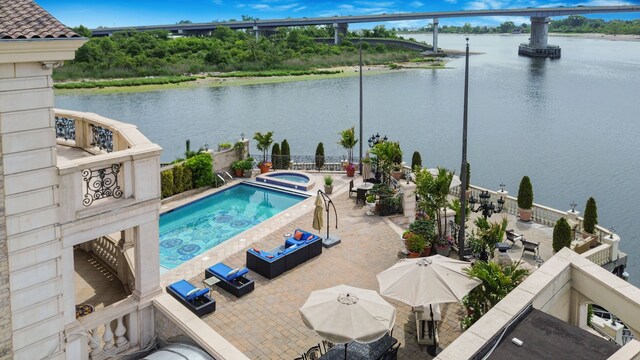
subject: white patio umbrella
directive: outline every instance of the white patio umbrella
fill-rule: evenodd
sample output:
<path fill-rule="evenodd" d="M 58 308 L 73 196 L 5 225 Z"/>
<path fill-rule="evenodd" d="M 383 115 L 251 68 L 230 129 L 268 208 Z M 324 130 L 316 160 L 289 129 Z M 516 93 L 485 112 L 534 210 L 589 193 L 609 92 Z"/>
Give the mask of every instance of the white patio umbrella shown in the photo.
<path fill-rule="evenodd" d="M 334 287 L 321 290 L 313 291 L 303 306 L 299 310 L 303 321 L 308 328 L 314 331 L 322 338 L 335 343 L 345 343 L 345 359 L 347 351 L 347 342 L 354 341 L 365 343 L 374 342 L 392 330 L 395 323 L 396 309 L 384 299 L 375 291 L 343 285 L 339 285 Z"/>
<path fill-rule="evenodd" d="M 464 296 L 482 282 L 471 278 L 462 270 L 470 265 L 469 263 L 438 255 L 432 257 L 401 260 L 388 269 L 377 275 L 381 294 L 405 303 L 413 307 L 429 305 L 433 320 L 433 312 L 431 304 L 455 302 L 461 301 Z M 434 334 L 434 346 L 436 345 Z"/>

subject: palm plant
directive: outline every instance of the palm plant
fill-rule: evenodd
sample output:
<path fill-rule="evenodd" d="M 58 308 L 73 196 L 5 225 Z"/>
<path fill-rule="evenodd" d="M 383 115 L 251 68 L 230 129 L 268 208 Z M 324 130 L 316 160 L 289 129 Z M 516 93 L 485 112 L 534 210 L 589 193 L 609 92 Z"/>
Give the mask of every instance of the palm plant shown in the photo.
<path fill-rule="evenodd" d="M 472 278 L 475 278 L 483 282 L 471 291 L 463 300 L 463 305 L 468 309 L 468 315 L 464 317 L 461 324 L 464 329 L 468 328 L 500 301 L 510 292 L 518 286 L 529 274 L 529 270 L 520 267 L 521 262 L 512 262 L 510 265 L 502 266 L 494 262 L 490 262 L 478 261 L 464 271 Z"/>
<path fill-rule="evenodd" d="M 426 169 L 422 169 L 416 172 L 416 192 L 420 197 L 420 201 L 418 205 L 421 209 L 432 216 L 435 214 L 437 221 L 438 235 L 443 236 L 446 232 L 446 221 L 443 228 L 441 219 L 442 213 L 446 211 L 447 201 L 447 197 L 449 193 L 450 185 L 453 178 L 453 173 L 443 168 L 438 168 L 438 173 L 434 176 Z"/>
<path fill-rule="evenodd" d="M 371 154 L 376 156 L 377 168 L 382 171 L 384 175 L 387 182 L 389 181 L 389 174 L 394 167 L 394 166 L 398 166 L 401 164 L 393 162 L 402 158 L 402 151 L 400 147 L 399 143 L 390 141 L 385 141 L 376 144 L 370 151 Z"/>
<path fill-rule="evenodd" d="M 339 134 L 341 137 L 340 141 L 337 143 L 348 151 L 348 162 L 353 164 L 353 149 L 358 141 L 355 136 L 355 127 L 352 127 L 339 132 Z"/>
<path fill-rule="evenodd" d="M 257 145 L 256 145 L 258 149 L 259 150 L 263 152 L 263 163 L 267 162 L 267 152 L 269 148 L 273 141 L 272 136 L 273 138 L 273 132 L 270 131 L 263 134 L 261 132 L 257 132 L 255 133 L 253 138 L 257 141 Z"/>
<path fill-rule="evenodd" d="M 477 235 L 475 240 L 479 243 L 478 249 L 481 251 L 481 258 L 487 258 L 486 254 L 492 254 L 492 251 L 497 243 L 502 241 L 505 235 L 506 229 L 508 225 L 508 219 L 504 216 L 501 221 L 490 223 L 486 218 L 477 218 L 474 223 L 477 228 Z"/>

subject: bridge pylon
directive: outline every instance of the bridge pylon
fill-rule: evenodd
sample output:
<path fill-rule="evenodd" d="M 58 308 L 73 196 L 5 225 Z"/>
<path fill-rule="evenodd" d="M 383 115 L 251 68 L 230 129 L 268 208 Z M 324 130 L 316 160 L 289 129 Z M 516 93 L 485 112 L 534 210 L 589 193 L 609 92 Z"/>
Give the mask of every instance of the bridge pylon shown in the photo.
<path fill-rule="evenodd" d="M 531 17 L 531 32 L 528 44 L 520 44 L 518 54 L 530 57 L 547 58 L 556 59 L 561 57 L 561 50 L 559 46 L 551 45 L 548 44 L 548 25 L 551 20 L 547 17 Z"/>

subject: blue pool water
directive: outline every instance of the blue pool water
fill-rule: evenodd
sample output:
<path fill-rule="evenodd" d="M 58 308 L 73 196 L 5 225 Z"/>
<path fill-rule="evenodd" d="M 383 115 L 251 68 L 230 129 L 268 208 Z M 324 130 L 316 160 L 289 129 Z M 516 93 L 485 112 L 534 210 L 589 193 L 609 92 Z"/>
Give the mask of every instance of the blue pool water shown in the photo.
<path fill-rule="evenodd" d="M 272 178 L 277 178 L 283 180 L 300 183 L 307 183 L 309 182 L 309 178 L 307 176 L 298 174 L 288 173 L 284 173 L 280 174 L 273 174 L 267 175 Z"/>
<path fill-rule="evenodd" d="M 266 220 L 305 199 L 305 196 L 265 188 L 246 184 L 239 184 L 225 190 L 181 207 L 160 216 L 160 263 L 163 268 L 172 269 L 234 236 Z"/>

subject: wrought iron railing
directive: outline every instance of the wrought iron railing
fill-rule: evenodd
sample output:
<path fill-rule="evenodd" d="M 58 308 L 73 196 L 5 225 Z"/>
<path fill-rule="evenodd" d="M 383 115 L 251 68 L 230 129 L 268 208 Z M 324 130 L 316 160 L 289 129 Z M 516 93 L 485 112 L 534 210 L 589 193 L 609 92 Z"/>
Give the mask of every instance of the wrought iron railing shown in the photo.
<path fill-rule="evenodd" d="M 274 170 L 283 169 L 300 170 L 309 171 L 313 170 L 328 171 L 344 171 L 344 164 L 346 164 L 346 160 L 344 157 L 327 155 L 326 156 L 304 155 L 278 155 L 270 157 Z M 321 165 L 319 169 L 316 164 Z"/>
<path fill-rule="evenodd" d="M 90 206 L 94 201 L 110 197 L 117 198 L 121 198 L 123 194 L 121 187 L 118 184 L 118 175 L 123 164 L 112 164 L 110 167 L 97 169 L 98 170 L 85 169 L 81 172 L 83 180 L 85 184 L 85 192 L 83 200 L 83 206 Z"/>
<path fill-rule="evenodd" d="M 55 119 L 56 136 L 58 139 L 62 139 L 66 141 L 72 140 L 75 141 L 76 135 L 75 120 L 63 117 L 56 116 Z"/>
<path fill-rule="evenodd" d="M 113 152 L 113 132 L 103 127 L 91 124 L 92 140 L 90 144 L 96 147 L 101 150 L 108 152 Z"/>

